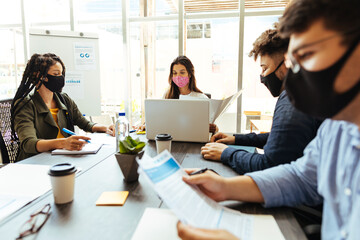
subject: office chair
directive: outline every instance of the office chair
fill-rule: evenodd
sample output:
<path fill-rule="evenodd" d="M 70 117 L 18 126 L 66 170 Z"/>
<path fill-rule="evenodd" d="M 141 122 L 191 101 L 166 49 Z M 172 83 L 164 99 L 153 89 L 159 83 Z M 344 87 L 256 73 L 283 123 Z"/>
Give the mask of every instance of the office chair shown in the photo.
<path fill-rule="evenodd" d="M 14 163 L 16 160 L 18 152 L 19 145 L 19 141 L 17 140 L 13 140 L 11 136 L 11 114 L 10 112 L 12 99 L 7 99 L 3 100 L 0 100 L 0 147 L 3 164 L 10 163 Z"/>
<path fill-rule="evenodd" d="M 311 240 L 321 240 L 321 232 L 322 214 L 322 210 L 323 206 L 322 204 L 318 206 L 312 206 L 312 207 L 304 205 L 292 208 L 293 213 L 295 217 L 299 223 L 308 239 Z"/>

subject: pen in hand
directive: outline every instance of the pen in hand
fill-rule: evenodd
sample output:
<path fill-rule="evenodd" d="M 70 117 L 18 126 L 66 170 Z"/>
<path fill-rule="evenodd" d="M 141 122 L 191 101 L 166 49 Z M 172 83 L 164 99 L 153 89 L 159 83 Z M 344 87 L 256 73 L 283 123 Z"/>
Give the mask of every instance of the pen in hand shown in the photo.
<path fill-rule="evenodd" d="M 75 133 L 65 128 L 63 128 L 62 131 L 70 135 L 77 135 Z M 86 142 L 91 143 L 89 140 L 85 140 Z"/>
<path fill-rule="evenodd" d="M 206 172 L 208 170 L 209 170 L 219 175 L 215 170 L 206 168 L 202 168 L 204 169 L 201 169 L 197 171 L 190 173 L 189 176 L 200 174 Z"/>

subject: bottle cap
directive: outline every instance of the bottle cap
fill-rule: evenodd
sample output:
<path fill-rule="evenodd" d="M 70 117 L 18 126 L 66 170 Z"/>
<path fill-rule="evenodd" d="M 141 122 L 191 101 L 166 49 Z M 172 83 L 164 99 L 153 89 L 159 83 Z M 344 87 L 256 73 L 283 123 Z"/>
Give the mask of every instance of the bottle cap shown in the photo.
<path fill-rule="evenodd" d="M 172 136 L 169 134 L 157 134 L 155 140 L 158 141 L 167 141 L 172 140 Z"/>

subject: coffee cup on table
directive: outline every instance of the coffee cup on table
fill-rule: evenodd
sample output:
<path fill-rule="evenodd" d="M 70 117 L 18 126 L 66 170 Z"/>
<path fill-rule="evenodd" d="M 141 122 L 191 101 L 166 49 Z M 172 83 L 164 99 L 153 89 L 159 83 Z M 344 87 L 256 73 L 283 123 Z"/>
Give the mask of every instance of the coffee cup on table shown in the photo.
<path fill-rule="evenodd" d="M 171 146 L 172 136 L 169 134 L 158 134 L 155 139 L 156 141 L 157 154 L 159 154 L 166 149 L 167 150 L 170 152 L 171 152 Z"/>
<path fill-rule="evenodd" d="M 75 166 L 73 164 L 67 163 L 61 163 L 63 164 L 58 164 L 54 165 L 50 168 L 48 173 L 50 176 L 53 193 L 55 204 L 64 204 L 73 201 L 74 194 L 75 174 L 77 170 Z"/>

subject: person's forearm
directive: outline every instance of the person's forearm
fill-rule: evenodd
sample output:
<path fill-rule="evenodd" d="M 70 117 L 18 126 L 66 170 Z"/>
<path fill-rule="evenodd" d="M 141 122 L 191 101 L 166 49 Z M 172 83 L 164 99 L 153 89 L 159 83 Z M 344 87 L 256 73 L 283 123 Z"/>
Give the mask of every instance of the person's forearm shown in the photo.
<path fill-rule="evenodd" d="M 266 143 L 269 136 L 269 133 L 258 134 L 252 133 L 248 133 L 250 134 L 235 134 L 235 145 L 250 146 L 258 147 L 259 148 L 263 148 Z"/>
<path fill-rule="evenodd" d="M 264 203 L 264 199 L 258 187 L 255 182 L 251 177 L 247 176 L 241 176 L 237 177 L 229 178 L 225 179 L 225 184 L 226 198 L 229 200 L 235 200 L 249 202 L 253 202 Z"/>
<path fill-rule="evenodd" d="M 240 174 L 244 174 L 250 172 L 262 170 L 272 167 L 272 162 L 266 154 L 252 153 L 247 152 L 247 151 L 235 149 L 229 147 L 224 150 L 221 156 L 221 160 L 224 164 L 228 165 L 238 173 Z"/>
<path fill-rule="evenodd" d="M 95 124 L 92 128 L 92 132 L 106 132 L 107 128 L 106 126 L 99 124 Z"/>
<path fill-rule="evenodd" d="M 38 152 L 43 152 L 50 151 L 56 149 L 60 149 L 64 148 L 65 144 L 65 138 L 58 138 L 60 139 L 43 140 L 39 140 L 36 145 L 36 148 Z"/>

